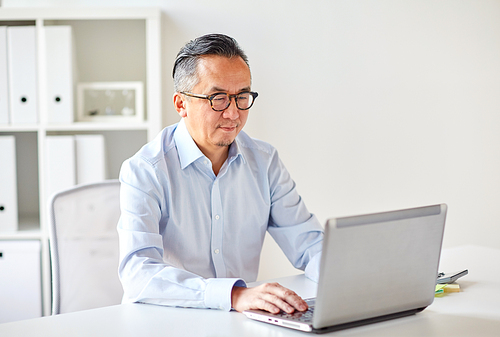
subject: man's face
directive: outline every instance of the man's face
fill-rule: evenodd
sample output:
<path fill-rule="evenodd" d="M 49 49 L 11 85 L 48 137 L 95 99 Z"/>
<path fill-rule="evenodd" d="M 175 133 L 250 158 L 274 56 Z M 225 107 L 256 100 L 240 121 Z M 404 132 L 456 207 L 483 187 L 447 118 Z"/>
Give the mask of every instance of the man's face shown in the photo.
<path fill-rule="evenodd" d="M 185 117 L 185 121 L 190 134 L 200 149 L 206 154 L 216 152 L 232 143 L 245 124 L 248 116 L 248 110 L 238 110 L 233 98 L 229 107 L 223 111 L 214 111 L 211 107 L 210 101 L 205 99 L 191 98 L 181 95 L 184 109 L 178 109 L 181 116 Z M 226 58 L 226 57 L 208 55 L 201 58 L 198 64 L 198 84 L 192 89 L 192 93 L 196 94 L 209 95 L 217 93 L 237 94 L 246 91 L 250 91 L 251 81 L 251 76 L 249 68 L 241 57 Z"/>

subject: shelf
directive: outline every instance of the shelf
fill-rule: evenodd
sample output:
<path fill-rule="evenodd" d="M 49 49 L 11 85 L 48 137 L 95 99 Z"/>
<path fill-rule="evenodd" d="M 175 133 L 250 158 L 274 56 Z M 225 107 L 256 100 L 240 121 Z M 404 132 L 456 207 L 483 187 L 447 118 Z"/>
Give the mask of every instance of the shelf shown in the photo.
<path fill-rule="evenodd" d="M 95 131 L 97 130 L 101 131 L 112 130 L 148 130 L 149 126 L 146 122 L 134 123 L 99 123 L 79 122 L 70 124 L 50 125 L 43 125 L 45 126 L 29 124 L 31 125 L 0 125 L 0 133 L 15 132 L 37 132 L 43 129 L 47 131 L 84 131 L 91 130 Z"/>
<path fill-rule="evenodd" d="M 48 131 L 84 131 L 93 130 L 91 131 L 99 130 L 103 131 L 108 130 L 147 130 L 148 126 L 146 122 L 138 123 L 98 123 L 80 122 L 75 123 L 62 125 L 49 125 L 43 127 Z"/>
<path fill-rule="evenodd" d="M 40 225 L 39 221 L 37 217 L 23 217 L 19 219 L 19 227 L 18 231 L 4 232 L 0 231 L 0 240 L 26 240 L 41 239 L 42 233 L 40 229 Z"/>
<path fill-rule="evenodd" d="M 120 8 L 108 8 L 102 7 L 98 8 L 86 7 L 82 7 L 78 8 L 58 8 L 55 10 L 52 8 L 2 8 L 2 12 L 0 14 L 0 21 L 11 21 L 26 20 L 24 21 L 36 20 L 42 18 L 45 20 L 58 20 L 62 19 L 67 20 L 82 20 L 131 19 L 159 19 L 160 15 L 160 11 L 156 8 L 142 8 L 138 7 Z"/>
<path fill-rule="evenodd" d="M 151 140 L 160 132 L 163 125 L 162 121 L 161 36 L 161 10 L 149 7 L 107 8 L 88 8 L 0 8 L 0 26 L 35 26 L 38 42 L 36 59 L 38 72 L 37 76 L 38 114 L 37 123 L 29 124 L 0 124 L 0 135 L 14 135 L 16 139 L 17 193 L 18 202 L 19 230 L 10 232 L 0 232 L 0 240 L 40 240 L 42 249 L 41 253 L 43 300 L 43 314 L 50 314 L 51 290 L 48 207 L 51 200 L 47 194 L 49 162 L 47 139 L 54 136 L 93 134 L 103 135 L 105 141 L 106 179 L 117 179 L 122 163 L 136 153 L 147 141 Z M 144 85 L 144 120 L 137 122 L 116 121 L 106 122 L 74 122 L 66 124 L 51 124 L 50 113 L 47 98 L 49 76 L 46 67 L 46 27 L 70 26 L 72 31 L 74 80 L 78 83 L 85 82 L 102 82 L 141 81 Z"/>
<path fill-rule="evenodd" d="M 18 125 L 14 125 L 8 124 L 10 125 L 0 125 L 0 132 L 36 132 L 41 128 L 37 125 L 30 124 L 24 125 L 16 124 Z"/>

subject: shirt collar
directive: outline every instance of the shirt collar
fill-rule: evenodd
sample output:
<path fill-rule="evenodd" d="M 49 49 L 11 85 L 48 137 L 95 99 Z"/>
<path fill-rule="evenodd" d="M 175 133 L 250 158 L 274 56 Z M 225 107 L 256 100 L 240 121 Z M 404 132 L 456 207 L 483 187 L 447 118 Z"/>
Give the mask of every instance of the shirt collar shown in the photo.
<path fill-rule="evenodd" d="M 174 134 L 174 138 L 180 160 L 181 168 L 184 169 L 192 163 L 202 157 L 205 157 L 192 138 L 187 129 L 184 119 L 182 119 L 178 124 Z M 244 163 L 246 162 L 242 151 L 241 150 L 241 146 L 238 145 L 238 135 L 235 140 L 229 148 L 228 157 L 228 164 L 232 163 L 240 155 Z"/>
<path fill-rule="evenodd" d="M 239 138 L 239 134 L 231 145 L 229 149 L 228 156 L 228 164 L 229 164 L 233 161 L 239 156 L 241 156 L 243 163 L 246 163 L 244 154 L 243 153 L 241 150 L 241 146 L 238 139 Z"/>
<path fill-rule="evenodd" d="M 184 169 L 192 163 L 201 157 L 204 157 L 204 155 L 198 147 L 192 138 L 187 129 L 184 119 L 180 119 L 182 120 L 179 122 L 175 131 L 174 138 L 178 153 L 181 166 L 182 169 Z"/>

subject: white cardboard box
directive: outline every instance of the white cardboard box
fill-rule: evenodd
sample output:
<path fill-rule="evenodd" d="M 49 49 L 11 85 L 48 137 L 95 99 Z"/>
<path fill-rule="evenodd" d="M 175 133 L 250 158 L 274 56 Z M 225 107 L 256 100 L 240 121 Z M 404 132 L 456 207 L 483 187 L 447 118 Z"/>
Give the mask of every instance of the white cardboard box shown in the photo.
<path fill-rule="evenodd" d="M 41 244 L 39 240 L 22 240 L 0 241 L 0 323 L 3 323 L 26 319 L 36 318 L 42 316 L 41 288 Z"/>

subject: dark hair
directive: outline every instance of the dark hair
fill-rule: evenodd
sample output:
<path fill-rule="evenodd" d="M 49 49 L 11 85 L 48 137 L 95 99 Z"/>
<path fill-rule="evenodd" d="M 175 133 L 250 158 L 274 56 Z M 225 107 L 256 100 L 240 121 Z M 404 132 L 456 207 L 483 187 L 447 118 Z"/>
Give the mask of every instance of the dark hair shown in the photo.
<path fill-rule="evenodd" d="M 239 46 L 235 39 L 222 34 L 208 34 L 190 41 L 181 49 L 177 55 L 174 65 L 172 74 L 174 81 L 174 89 L 176 92 L 185 91 L 190 91 L 196 85 L 198 80 L 197 71 L 197 67 L 200 57 L 207 55 L 216 55 L 231 58 L 237 56 L 241 57 L 249 67 L 248 59 L 245 53 Z"/>

